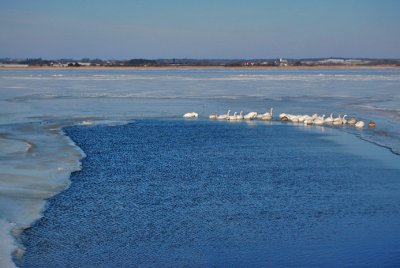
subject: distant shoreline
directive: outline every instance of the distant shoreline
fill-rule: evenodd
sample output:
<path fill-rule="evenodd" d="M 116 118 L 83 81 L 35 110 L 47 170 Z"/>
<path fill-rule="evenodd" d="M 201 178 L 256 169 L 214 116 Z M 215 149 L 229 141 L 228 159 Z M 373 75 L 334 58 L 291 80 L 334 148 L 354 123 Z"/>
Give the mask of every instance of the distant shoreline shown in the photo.
<path fill-rule="evenodd" d="M 363 65 L 331 65 L 295 66 L 229 66 L 207 65 L 202 66 L 194 65 L 179 65 L 173 66 L 169 65 L 161 66 L 81 66 L 73 67 L 61 66 L 63 67 L 57 66 L 10 66 L 0 65 L 0 69 L 209 69 L 213 68 L 248 69 L 343 69 L 366 68 L 372 68 L 376 69 L 385 68 L 399 68 L 399 65 L 373 65 L 369 66 Z"/>

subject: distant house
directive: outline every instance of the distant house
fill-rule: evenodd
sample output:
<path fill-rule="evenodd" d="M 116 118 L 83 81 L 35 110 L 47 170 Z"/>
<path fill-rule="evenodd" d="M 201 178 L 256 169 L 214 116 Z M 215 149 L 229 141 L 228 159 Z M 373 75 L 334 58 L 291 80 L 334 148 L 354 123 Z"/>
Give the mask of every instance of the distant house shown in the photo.
<path fill-rule="evenodd" d="M 276 59 L 275 64 L 277 66 L 288 66 L 288 61 L 284 59 L 281 58 L 277 60 Z"/>

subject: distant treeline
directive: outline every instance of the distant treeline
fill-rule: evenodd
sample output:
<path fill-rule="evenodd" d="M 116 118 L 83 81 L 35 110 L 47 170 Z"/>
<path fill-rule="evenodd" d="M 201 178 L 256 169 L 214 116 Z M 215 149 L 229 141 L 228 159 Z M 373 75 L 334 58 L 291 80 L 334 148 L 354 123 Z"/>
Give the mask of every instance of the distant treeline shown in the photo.
<path fill-rule="evenodd" d="M 124 62 L 123 61 L 124 65 L 131 66 L 137 66 L 152 65 L 156 65 L 158 64 L 156 60 L 139 59 L 133 59 L 129 60 Z"/>
<path fill-rule="evenodd" d="M 240 67 L 255 66 L 374 66 L 385 65 L 400 66 L 400 59 L 377 59 L 359 58 L 355 59 L 347 58 L 321 58 L 299 59 L 157 59 L 153 60 L 149 59 L 110 60 L 84 58 L 79 60 L 75 59 L 60 59 L 50 60 L 39 58 L 16 59 L 4 58 L 0 60 L 0 64 L 20 64 L 32 66 L 61 66 L 70 67 L 93 66 L 105 66 L 109 67 L 128 66 L 210 66 Z"/>
<path fill-rule="evenodd" d="M 48 60 L 44 60 L 41 58 L 27 58 L 29 59 L 22 60 L 19 62 L 15 62 L 20 64 L 35 65 L 48 65 L 52 62 Z"/>

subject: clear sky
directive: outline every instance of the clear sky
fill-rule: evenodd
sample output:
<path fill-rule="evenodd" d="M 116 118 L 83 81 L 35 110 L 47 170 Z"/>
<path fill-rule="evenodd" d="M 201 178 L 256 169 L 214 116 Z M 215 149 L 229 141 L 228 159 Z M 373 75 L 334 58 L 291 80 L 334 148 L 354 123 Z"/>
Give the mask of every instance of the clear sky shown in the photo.
<path fill-rule="evenodd" d="M 81 58 L 85 57 L 109 59 L 144 58 L 274 58 L 278 57 L 293 58 L 318 57 L 371 57 L 400 58 L 400 0 L 195 0 L 60 0 L 0 0 L 0 57 L 23 58 L 27 57 L 58 58 Z"/>

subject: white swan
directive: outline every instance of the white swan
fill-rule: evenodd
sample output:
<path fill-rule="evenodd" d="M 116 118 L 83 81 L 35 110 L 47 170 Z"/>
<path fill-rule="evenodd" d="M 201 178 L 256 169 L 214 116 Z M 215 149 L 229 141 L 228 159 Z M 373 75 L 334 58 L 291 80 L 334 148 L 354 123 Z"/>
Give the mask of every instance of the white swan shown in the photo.
<path fill-rule="evenodd" d="M 341 117 L 339 113 L 339 116 L 333 120 L 333 124 L 336 125 L 341 125 L 342 123 L 343 122 Z"/>
<path fill-rule="evenodd" d="M 237 118 L 237 112 L 234 112 L 234 115 L 229 116 L 228 115 L 227 120 L 236 120 Z"/>
<path fill-rule="evenodd" d="M 194 112 L 188 112 L 190 113 L 186 113 L 182 116 L 185 118 L 197 118 L 198 117 L 198 113 Z"/>
<path fill-rule="evenodd" d="M 271 107 L 269 111 L 269 113 L 265 113 L 262 119 L 265 120 L 272 120 L 273 115 L 272 111 L 275 109 Z"/>
<path fill-rule="evenodd" d="M 345 114 L 342 119 L 342 124 L 346 124 L 347 122 L 347 120 L 345 118 L 348 116 Z"/>
<path fill-rule="evenodd" d="M 288 119 L 291 121 L 297 123 L 295 122 L 299 122 L 299 116 L 298 115 L 294 115 L 290 114 L 289 116 L 288 114 Z"/>
<path fill-rule="evenodd" d="M 354 117 L 353 117 L 347 121 L 347 124 L 351 125 L 355 125 L 357 121 L 358 120 Z"/>
<path fill-rule="evenodd" d="M 213 119 L 213 120 L 217 119 L 217 114 L 213 113 L 210 115 L 209 114 L 209 119 Z"/>
<path fill-rule="evenodd" d="M 222 114 L 217 116 L 217 119 L 220 120 L 224 120 L 228 118 L 230 114 L 230 111 L 232 110 L 228 110 L 227 114 Z"/>
<path fill-rule="evenodd" d="M 359 128 L 363 128 L 365 124 L 363 121 L 358 121 L 355 125 L 355 127 Z"/>
<path fill-rule="evenodd" d="M 236 116 L 236 120 L 243 120 L 244 119 L 243 112 L 242 110 L 239 114 L 239 115 Z"/>
<path fill-rule="evenodd" d="M 284 118 L 282 117 L 287 117 L 287 114 L 285 113 L 281 113 L 279 116 L 280 119 Z"/>
<path fill-rule="evenodd" d="M 333 113 L 331 113 L 329 117 L 324 120 L 326 122 L 324 123 L 332 124 L 334 120 L 333 115 Z"/>
<path fill-rule="evenodd" d="M 273 108 L 270 108 L 270 112 L 268 112 L 264 114 L 261 115 L 260 119 L 263 120 L 272 120 L 273 114 Z"/>
<path fill-rule="evenodd" d="M 323 115 L 323 116 L 315 118 L 313 122 L 313 124 L 318 125 L 319 125 L 319 126 L 324 124 L 325 120 L 325 115 Z"/>
<path fill-rule="evenodd" d="M 302 115 L 300 115 L 298 116 L 298 120 L 299 122 L 303 122 L 307 120 L 311 120 L 315 119 L 313 117 L 306 114 Z"/>
<path fill-rule="evenodd" d="M 310 116 L 310 118 L 307 118 L 303 121 L 304 125 L 312 125 L 313 124 L 313 120 Z"/>
<path fill-rule="evenodd" d="M 244 116 L 244 119 L 247 120 L 252 120 L 256 118 L 257 117 L 257 113 L 255 112 L 250 112 Z"/>

